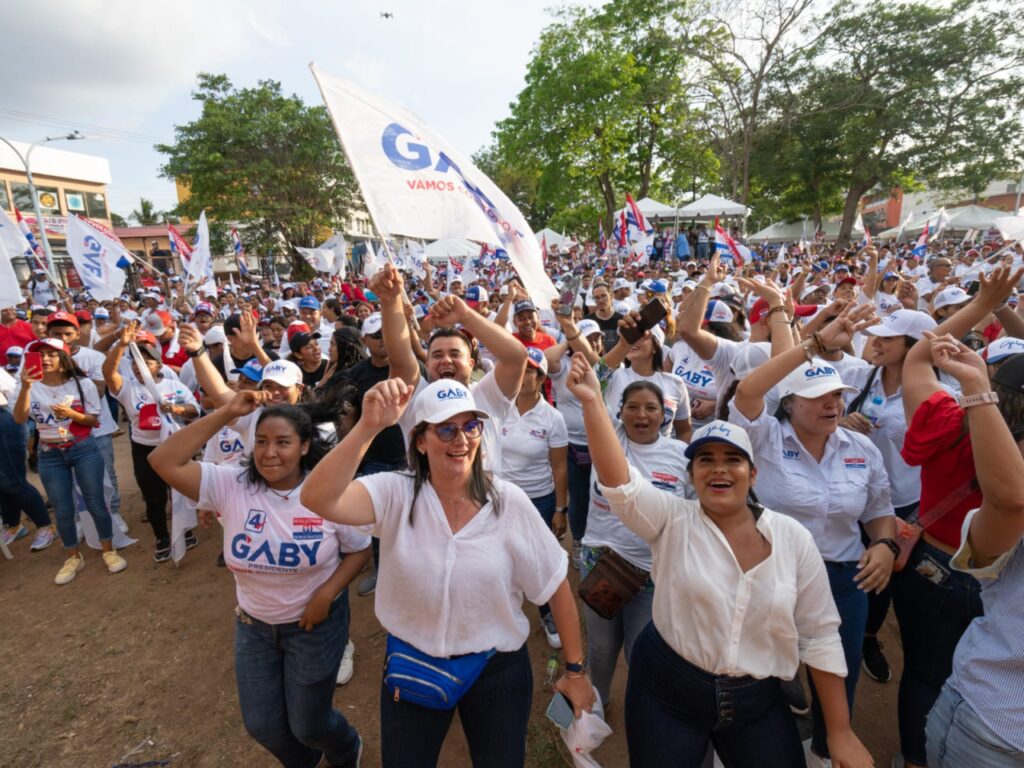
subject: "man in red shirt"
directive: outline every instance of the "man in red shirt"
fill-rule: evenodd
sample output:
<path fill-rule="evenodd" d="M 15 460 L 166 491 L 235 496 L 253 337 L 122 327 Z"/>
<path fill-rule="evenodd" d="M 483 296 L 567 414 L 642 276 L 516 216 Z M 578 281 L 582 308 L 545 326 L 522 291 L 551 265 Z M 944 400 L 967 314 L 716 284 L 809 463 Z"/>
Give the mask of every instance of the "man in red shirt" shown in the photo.
<path fill-rule="evenodd" d="M 179 344 L 175 321 L 168 312 L 161 310 L 153 310 L 146 318 L 144 322 L 145 330 L 149 331 L 157 339 L 161 353 L 161 359 L 164 365 L 169 366 L 177 375 L 188 359 L 187 351 Z"/>
<path fill-rule="evenodd" d="M 25 346 L 36 338 L 31 324 L 23 320 L 18 319 L 14 306 L 0 310 L 0 360 L 4 357 L 8 348 L 14 346 Z"/>
<path fill-rule="evenodd" d="M 528 348 L 536 348 L 542 351 L 557 344 L 556 340 L 552 336 L 541 330 L 539 315 L 535 306 L 531 300 L 525 299 L 516 302 L 513 306 L 513 322 L 517 330 L 512 335 Z M 547 378 L 543 385 L 543 392 L 546 400 L 552 403 L 551 382 Z"/>

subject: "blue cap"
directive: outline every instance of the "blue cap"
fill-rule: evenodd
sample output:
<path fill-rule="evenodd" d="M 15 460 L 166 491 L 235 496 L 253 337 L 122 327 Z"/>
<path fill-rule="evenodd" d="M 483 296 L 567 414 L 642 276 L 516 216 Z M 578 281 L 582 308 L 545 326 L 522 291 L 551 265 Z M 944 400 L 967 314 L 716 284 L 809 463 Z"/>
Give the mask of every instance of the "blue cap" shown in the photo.
<path fill-rule="evenodd" d="M 648 292 L 653 293 L 667 293 L 668 288 L 665 282 L 661 280 L 655 280 L 651 282 L 648 288 Z"/>
<path fill-rule="evenodd" d="M 849 267 L 845 264 L 839 263 L 834 269 L 835 272 L 839 272 L 844 271 L 849 272 Z"/>
<path fill-rule="evenodd" d="M 262 380 L 263 366 L 258 362 L 256 358 L 252 358 L 239 368 L 232 369 L 231 373 L 236 373 L 244 376 L 250 380 L 257 383 Z"/>
<path fill-rule="evenodd" d="M 320 310 L 321 306 L 319 300 L 314 296 L 304 296 L 299 303 L 299 309 L 307 309 Z"/>
<path fill-rule="evenodd" d="M 887 272 L 883 275 L 883 280 L 888 279 L 894 278 L 898 278 L 900 276 L 896 273 L 891 271 Z"/>

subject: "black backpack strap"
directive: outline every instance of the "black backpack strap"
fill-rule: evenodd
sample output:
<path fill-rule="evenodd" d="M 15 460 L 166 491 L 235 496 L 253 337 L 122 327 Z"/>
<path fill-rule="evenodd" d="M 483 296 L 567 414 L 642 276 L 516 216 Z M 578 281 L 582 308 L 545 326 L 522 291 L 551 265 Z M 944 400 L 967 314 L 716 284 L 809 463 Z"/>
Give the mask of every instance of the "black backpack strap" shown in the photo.
<path fill-rule="evenodd" d="M 866 399 L 868 394 L 881 367 L 875 366 L 870 373 L 868 378 L 864 386 L 858 394 L 850 403 L 846 411 L 846 415 L 858 412 Z"/>

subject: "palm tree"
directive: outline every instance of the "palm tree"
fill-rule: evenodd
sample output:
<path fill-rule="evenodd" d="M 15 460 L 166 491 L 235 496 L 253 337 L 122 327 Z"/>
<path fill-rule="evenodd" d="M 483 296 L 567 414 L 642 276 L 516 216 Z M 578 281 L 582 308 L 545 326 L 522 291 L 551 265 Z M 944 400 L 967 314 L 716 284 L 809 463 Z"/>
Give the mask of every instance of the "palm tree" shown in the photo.
<path fill-rule="evenodd" d="M 160 224 L 166 219 L 166 213 L 156 210 L 152 201 L 145 198 L 140 198 L 140 204 L 139 208 L 132 211 L 129 217 L 136 221 L 139 226 L 148 226 Z"/>

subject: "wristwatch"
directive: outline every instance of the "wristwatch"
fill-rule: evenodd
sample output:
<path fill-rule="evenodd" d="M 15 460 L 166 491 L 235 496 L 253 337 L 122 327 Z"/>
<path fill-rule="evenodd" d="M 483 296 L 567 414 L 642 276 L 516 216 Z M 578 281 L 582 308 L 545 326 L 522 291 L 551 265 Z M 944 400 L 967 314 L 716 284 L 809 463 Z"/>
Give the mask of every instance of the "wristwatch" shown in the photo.
<path fill-rule="evenodd" d="M 966 409 L 975 406 L 987 404 L 998 404 L 999 400 L 997 393 L 992 391 L 966 396 L 961 395 L 958 399 L 958 403 L 960 407 Z"/>
<path fill-rule="evenodd" d="M 189 358 L 196 358 L 204 354 L 208 351 L 204 342 L 199 348 L 194 351 L 190 351 L 186 350 L 186 353 Z"/>
<path fill-rule="evenodd" d="M 561 514 L 567 515 L 569 509 L 568 505 L 564 507 L 556 508 L 556 513 L 563 513 Z"/>
<path fill-rule="evenodd" d="M 564 665 L 567 672 L 575 674 L 583 674 L 585 671 L 585 660 L 581 660 L 579 663 L 567 662 Z"/>
<path fill-rule="evenodd" d="M 894 557 L 899 557 L 900 549 L 894 539 L 886 537 L 887 538 L 881 538 L 874 541 L 868 546 L 870 548 L 880 544 L 885 544 L 893 553 Z"/>

